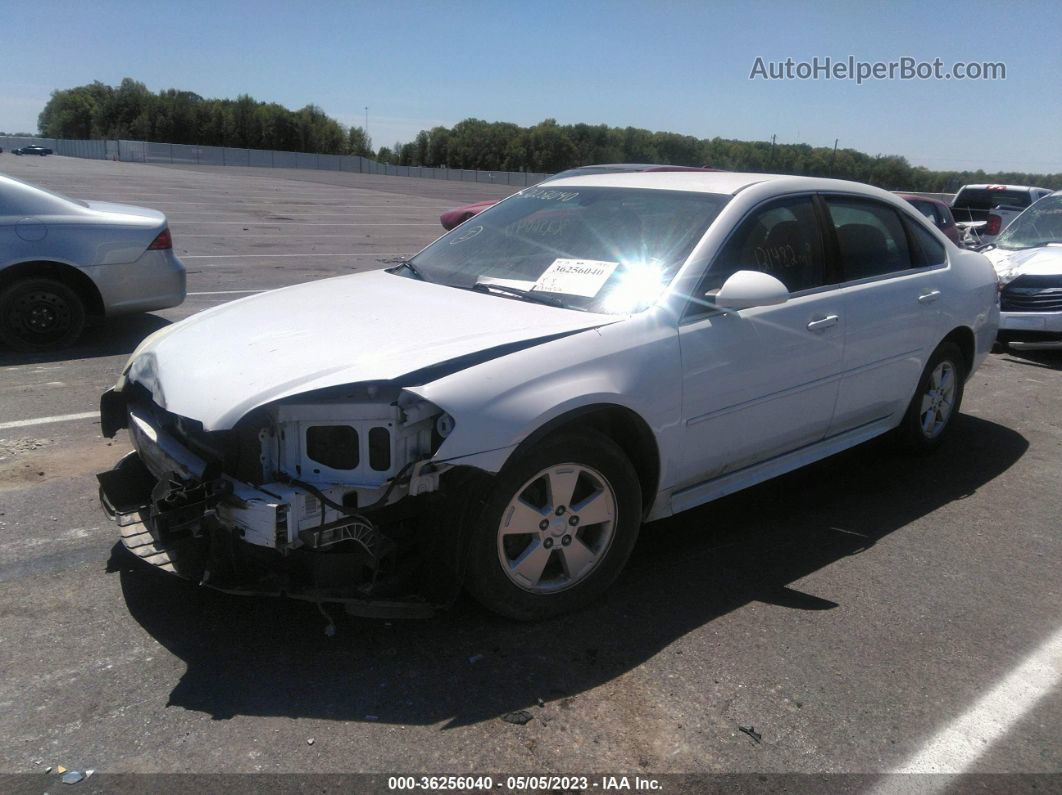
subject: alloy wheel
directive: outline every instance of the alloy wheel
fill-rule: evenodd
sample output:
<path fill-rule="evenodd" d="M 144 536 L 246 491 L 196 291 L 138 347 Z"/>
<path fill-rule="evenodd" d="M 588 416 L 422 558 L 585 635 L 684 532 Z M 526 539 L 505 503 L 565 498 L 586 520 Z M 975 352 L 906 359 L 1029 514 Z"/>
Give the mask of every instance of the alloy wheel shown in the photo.
<path fill-rule="evenodd" d="M 922 433 L 931 440 L 940 434 L 950 419 L 953 410 L 956 390 L 956 371 L 954 365 L 947 359 L 937 365 L 932 372 L 922 399 L 919 415 Z"/>
<path fill-rule="evenodd" d="M 605 557 L 613 539 L 617 517 L 617 499 L 612 487 L 600 472 L 584 464 L 562 463 L 544 469 L 525 482 L 503 511 L 497 534 L 497 545 L 499 561 L 507 577 L 521 589 L 537 594 L 555 593 L 571 587 L 585 579 Z"/>

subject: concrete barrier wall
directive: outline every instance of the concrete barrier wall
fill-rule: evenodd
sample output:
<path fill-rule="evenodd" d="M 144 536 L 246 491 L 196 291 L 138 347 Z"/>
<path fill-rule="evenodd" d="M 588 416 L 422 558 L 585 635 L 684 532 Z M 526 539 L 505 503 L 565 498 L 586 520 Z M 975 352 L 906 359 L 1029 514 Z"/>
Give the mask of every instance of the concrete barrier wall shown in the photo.
<path fill-rule="evenodd" d="M 30 137 L 0 136 L 0 146 L 6 151 L 28 145 L 39 145 L 51 148 L 56 155 L 96 159 L 114 159 L 127 162 L 306 169 L 465 181 L 522 186 L 534 184 L 546 178 L 549 174 L 525 172 L 483 171 L 384 164 L 360 156 L 304 153 L 275 150 L 259 150 L 228 147 L 199 146 L 127 140 L 73 140 Z"/>
<path fill-rule="evenodd" d="M 29 145 L 41 145 L 52 149 L 56 155 L 95 159 L 114 159 L 131 162 L 326 170 L 392 176 L 450 180 L 518 186 L 532 185 L 547 178 L 549 174 L 525 172 L 487 171 L 383 164 L 361 156 L 318 154 L 271 150 L 262 150 L 122 140 L 77 140 L 8 136 L 0 136 L 0 146 L 8 153 L 14 148 Z M 896 191 L 940 199 L 948 204 L 955 194 Z"/>

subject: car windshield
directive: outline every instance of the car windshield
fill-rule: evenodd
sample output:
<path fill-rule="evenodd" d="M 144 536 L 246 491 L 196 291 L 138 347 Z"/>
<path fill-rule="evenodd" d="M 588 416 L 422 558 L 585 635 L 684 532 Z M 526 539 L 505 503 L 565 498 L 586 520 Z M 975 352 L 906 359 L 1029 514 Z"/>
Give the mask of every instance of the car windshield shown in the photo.
<path fill-rule="evenodd" d="M 429 281 L 594 312 L 625 313 L 643 310 L 659 296 L 730 197 L 723 195 L 675 191 L 592 187 L 540 187 L 529 188 L 489 209 L 436 241 L 413 259 L 411 272 Z"/>
<path fill-rule="evenodd" d="M 1062 243 L 1062 195 L 1055 194 L 1041 199 L 1018 216 L 995 241 L 997 247 L 1003 249 L 1023 249 L 1046 245 L 1050 243 Z"/>

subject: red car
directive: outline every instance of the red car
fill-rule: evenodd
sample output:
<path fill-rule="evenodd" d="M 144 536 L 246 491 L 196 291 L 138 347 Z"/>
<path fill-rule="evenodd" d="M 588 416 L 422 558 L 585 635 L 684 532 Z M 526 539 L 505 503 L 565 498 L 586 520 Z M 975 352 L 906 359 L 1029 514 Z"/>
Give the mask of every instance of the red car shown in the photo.
<path fill-rule="evenodd" d="M 953 242 L 962 248 L 961 236 L 950 208 L 946 203 L 937 199 L 911 194 L 896 194 L 901 198 L 907 201 L 911 204 Z"/>
<path fill-rule="evenodd" d="M 712 171 L 718 171 L 719 169 L 704 167 L 692 167 L 652 164 L 602 164 L 579 167 L 566 170 L 552 176 L 538 184 L 558 179 L 590 174 L 640 172 Z M 445 230 L 450 230 L 498 202 L 489 200 L 466 205 L 447 211 L 440 216 L 440 221 Z"/>

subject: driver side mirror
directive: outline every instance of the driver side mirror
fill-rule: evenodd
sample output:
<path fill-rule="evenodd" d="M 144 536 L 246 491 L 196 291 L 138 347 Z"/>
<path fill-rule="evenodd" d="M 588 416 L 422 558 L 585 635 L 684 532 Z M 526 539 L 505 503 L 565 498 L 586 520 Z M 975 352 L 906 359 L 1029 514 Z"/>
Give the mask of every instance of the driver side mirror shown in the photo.
<path fill-rule="evenodd" d="M 781 281 L 771 275 L 758 271 L 740 270 L 729 276 L 714 297 L 714 303 L 722 310 L 738 310 L 752 307 L 778 305 L 786 302 L 789 297 L 789 291 Z"/>

